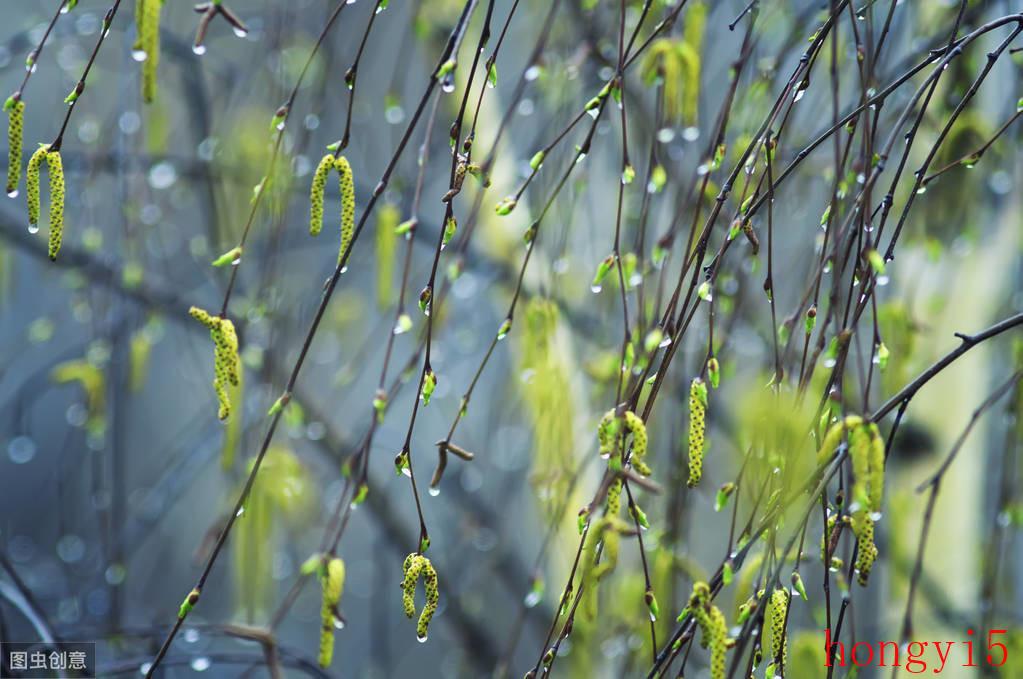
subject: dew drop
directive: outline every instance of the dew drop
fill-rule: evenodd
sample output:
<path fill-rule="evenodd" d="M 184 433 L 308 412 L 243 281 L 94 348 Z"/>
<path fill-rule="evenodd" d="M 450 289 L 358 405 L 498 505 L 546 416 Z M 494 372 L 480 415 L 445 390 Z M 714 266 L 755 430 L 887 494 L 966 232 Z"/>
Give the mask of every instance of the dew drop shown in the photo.
<path fill-rule="evenodd" d="M 131 53 L 132 58 L 137 62 L 142 62 L 146 60 L 148 56 L 147 51 L 140 49 L 133 49 Z"/>
<path fill-rule="evenodd" d="M 455 86 L 453 78 L 449 77 L 445 77 L 441 84 L 442 91 L 446 93 L 451 93 L 455 91 Z"/>
<path fill-rule="evenodd" d="M 427 635 L 417 635 L 417 640 L 421 643 L 425 643 L 428 639 Z"/>
<path fill-rule="evenodd" d="M 440 487 L 430 486 L 428 490 L 430 496 L 436 497 L 440 495 Z"/>
<path fill-rule="evenodd" d="M 590 288 L 592 293 L 600 293 L 602 290 L 602 286 L 598 284 L 592 284 Z"/>
<path fill-rule="evenodd" d="M 236 517 L 240 517 L 244 514 L 245 510 L 244 506 L 238 509 L 236 513 Z"/>
<path fill-rule="evenodd" d="M 406 476 L 411 478 L 411 471 L 410 467 L 406 466 L 405 465 L 402 469 L 402 473 Z"/>
<path fill-rule="evenodd" d="M 795 102 L 793 103 L 800 101 L 803 97 L 805 93 L 805 89 L 801 89 L 796 92 L 793 102 Z"/>
<path fill-rule="evenodd" d="M 599 113 L 599 108 L 592 108 L 587 111 L 587 113 L 591 118 L 595 119 L 598 117 Z"/>
<path fill-rule="evenodd" d="M 345 628 L 345 623 L 343 619 L 336 615 L 332 615 L 334 629 L 341 630 Z"/>
<path fill-rule="evenodd" d="M 242 38 L 247 37 L 248 33 L 247 29 L 237 26 L 233 26 L 233 32 L 237 37 Z"/>
<path fill-rule="evenodd" d="M 8 454 L 12 462 L 16 464 L 24 464 L 32 460 L 36 456 L 37 447 L 35 443 L 31 438 L 24 436 L 18 436 L 11 440 L 8 446 Z"/>
<path fill-rule="evenodd" d="M 19 194 L 19 192 L 17 188 L 16 188 L 7 192 L 8 197 L 12 198 L 16 198 Z"/>
<path fill-rule="evenodd" d="M 542 596 L 540 592 L 535 591 L 531 591 L 524 599 L 524 604 L 526 608 L 533 608 L 541 602 Z"/>
<path fill-rule="evenodd" d="M 204 656 L 200 656 L 191 660 L 190 667 L 197 672 L 203 672 L 210 668 L 211 662 L 209 658 Z"/>
<path fill-rule="evenodd" d="M 39 232 L 39 228 L 38 224 L 29 224 L 28 228 L 28 232 L 31 234 L 35 234 Z"/>
<path fill-rule="evenodd" d="M 206 53 L 207 49 L 205 45 L 193 45 L 192 49 L 193 53 L 200 56 Z"/>

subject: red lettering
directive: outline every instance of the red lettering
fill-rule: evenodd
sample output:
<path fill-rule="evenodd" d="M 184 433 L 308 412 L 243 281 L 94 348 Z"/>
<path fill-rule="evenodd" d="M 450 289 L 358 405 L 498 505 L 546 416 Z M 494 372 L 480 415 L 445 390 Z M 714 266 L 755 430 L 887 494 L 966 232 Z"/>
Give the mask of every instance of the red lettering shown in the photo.
<path fill-rule="evenodd" d="M 853 665 L 857 667 L 867 666 L 873 661 L 873 649 L 870 643 L 866 642 L 856 642 L 851 648 L 851 658 Z M 861 663 L 857 661 L 857 648 L 863 646 L 867 648 L 869 653 L 868 658 L 865 662 Z"/>
<path fill-rule="evenodd" d="M 838 652 L 836 666 L 846 667 L 844 643 L 837 641 L 832 644 L 830 628 L 825 629 L 825 667 L 832 667 L 832 661 L 836 659 L 836 655 L 832 649 L 837 647 Z"/>

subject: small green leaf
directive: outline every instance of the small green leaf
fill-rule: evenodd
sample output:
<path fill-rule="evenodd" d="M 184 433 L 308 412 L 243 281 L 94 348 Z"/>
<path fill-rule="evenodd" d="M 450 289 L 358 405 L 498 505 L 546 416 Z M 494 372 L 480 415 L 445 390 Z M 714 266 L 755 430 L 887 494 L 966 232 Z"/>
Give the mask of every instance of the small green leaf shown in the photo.
<path fill-rule="evenodd" d="M 212 265 L 215 267 L 221 267 L 230 264 L 235 265 L 240 262 L 243 250 L 241 246 L 237 246 L 219 256 L 217 259 L 213 260 Z"/>

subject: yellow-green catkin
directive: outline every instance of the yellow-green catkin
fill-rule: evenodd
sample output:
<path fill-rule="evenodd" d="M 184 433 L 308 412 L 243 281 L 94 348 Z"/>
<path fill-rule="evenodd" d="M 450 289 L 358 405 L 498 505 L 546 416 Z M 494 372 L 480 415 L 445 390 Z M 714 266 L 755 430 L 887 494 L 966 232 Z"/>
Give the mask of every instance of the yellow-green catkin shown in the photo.
<path fill-rule="evenodd" d="M 787 648 L 785 640 L 785 629 L 790 599 L 788 591 L 781 588 L 774 590 L 768 601 L 764 617 L 761 641 L 764 653 L 771 662 L 780 662 L 784 665 Z"/>
<path fill-rule="evenodd" d="M 334 622 L 337 617 L 337 607 L 342 595 L 345 576 L 345 569 L 344 562 L 338 558 L 330 558 L 321 571 L 322 600 L 319 657 L 319 665 L 324 668 L 329 667 L 332 660 L 334 644 Z"/>
<path fill-rule="evenodd" d="M 860 416 L 850 415 L 830 427 L 822 441 L 817 457 L 817 464 L 820 465 L 830 460 L 836 450 L 848 433 L 858 427 L 863 421 Z"/>
<path fill-rule="evenodd" d="M 157 72 L 159 59 L 160 45 L 159 26 L 163 0 L 139 0 L 136 4 L 136 22 L 137 36 L 134 49 L 137 54 L 144 55 L 142 65 L 142 80 L 141 89 L 143 101 L 148 104 L 154 102 L 157 86 Z"/>
<path fill-rule="evenodd" d="M 333 154 L 327 154 L 322 157 L 313 175 L 310 194 L 310 215 L 309 234 L 316 237 L 321 232 L 323 224 L 324 200 L 326 182 L 329 174 L 334 165 L 335 160 Z"/>
<path fill-rule="evenodd" d="M 9 161 L 7 178 L 6 191 L 9 196 L 16 195 L 19 182 L 20 182 L 23 140 L 25 103 L 19 99 L 12 99 L 7 102 L 6 107 L 9 118 L 8 138 L 9 146 Z"/>
<path fill-rule="evenodd" d="M 617 477 L 611 483 L 608 488 L 607 494 L 606 511 L 607 515 L 612 517 L 617 516 L 620 510 L 621 502 L 621 495 L 623 484 L 621 477 Z"/>
<path fill-rule="evenodd" d="M 26 169 L 26 194 L 30 231 L 38 224 L 40 209 L 40 180 L 41 164 L 46 158 L 49 148 L 49 144 L 42 144 L 31 156 Z"/>
<path fill-rule="evenodd" d="M 688 486 L 691 488 L 697 486 L 702 477 L 703 459 L 705 447 L 706 412 L 708 401 L 706 385 L 702 379 L 698 377 L 691 382 L 689 401 L 689 412 L 690 416 L 689 431 L 689 471 Z"/>
<path fill-rule="evenodd" d="M 615 439 L 618 431 L 618 421 L 615 415 L 614 409 L 606 412 L 598 424 L 599 455 L 604 458 L 609 458 L 611 454 L 615 449 L 616 443 Z"/>
<path fill-rule="evenodd" d="M 855 513 L 852 518 L 852 528 L 857 540 L 857 557 L 855 565 L 858 583 L 862 586 L 867 586 L 870 573 L 878 555 L 878 551 L 874 541 L 874 520 L 866 510 L 862 510 Z"/>
<path fill-rule="evenodd" d="M 702 634 L 702 646 L 710 649 L 711 656 L 710 665 L 710 679 L 725 679 L 725 658 L 728 642 L 726 619 L 720 609 L 712 604 L 709 586 L 704 582 L 696 582 L 693 586 L 693 590 L 689 603 L 689 608 Z"/>
<path fill-rule="evenodd" d="M 597 618 L 598 596 L 598 585 L 601 580 L 615 569 L 619 553 L 621 532 L 628 530 L 628 525 L 616 516 L 618 510 L 616 506 L 612 515 L 610 507 L 605 515 L 592 523 L 584 545 L 584 553 L 580 578 L 580 584 L 584 593 L 581 607 L 584 619 L 591 620 Z M 621 479 L 615 479 L 618 486 L 618 496 L 620 499 Z M 609 490 L 609 504 L 611 501 L 611 494 Z"/>
<path fill-rule="evenodd" d="M 240 379 L 240 363 L 238 339 L 233 322 L 228 319 L 210 315 L 207 311 L 191 306 L 190 315 L 210 329 L 211 338 L 215 346 L 215 378 L 213 383 L 218 399 L 218 417 L 222 420 L 227 420 L 231 413 L 232 405 L 227 386 L 238 386 Z"/>
<path fill-rule="evenodd" d="M 859 585 L 866 586 L 878 552 L 874 539 L 874 529 L 875 517 L 879 516 L 882 506 L 883 497 L 885 453 L 884 440 L 875 423 L 860 423 L 849 435 L 849 447 L 853 470 L 853 498 L 851 526 L 857 539 L 857 558 L 855 564 Z"/>
<path fill-rule="evenodd" d="M 352 169 L 347 159 L 342 156 L 337 156 L 334 166 L 339 175 L 339 185 L 341 196 L 341 239 L 338 257 L 339 265 L 353 237 L 355 225 L 355 195 Z"/>
<path fill-rule="evenodd" d="M 633 435 L 633 439 L 632 454 L 630 459 L 633 467 L 638 473 L 644 476 L 650 476 L 651 470 L 646 464 L 644 460 L 647 452 L 648 444 L 648 438 L 645 424 L 642 419 L 632 411 L 627 411 L 624 416 L 626 426 Z"/>
<path fill-rule="evenodd" d="M 415 590 L 421 576 L 423 580 L 426 599 L 417 624 L 417 637 L 422 642 L 426 641 L 430 622 L 437 609 L 439 601 L 439 590 L 437 573 L 429 559 L 421 554 L 412 553 L 406 557 L 403 567 L 403 579 L 401 585 L 403 596 L 403 608 L 406 616 L 410 618 L 415 615 Z"/>
<path fill-rule="evenodd" d="M 64 224 L 65 181 L 61 157 L 59 151 L 47 151 L 46 156 L 49 178 L 50 202 L 49 212 L 50 216 L 50 229 L 48 247 L 48 255 L 51 260 L 55 261 L 61 248 Z"/>

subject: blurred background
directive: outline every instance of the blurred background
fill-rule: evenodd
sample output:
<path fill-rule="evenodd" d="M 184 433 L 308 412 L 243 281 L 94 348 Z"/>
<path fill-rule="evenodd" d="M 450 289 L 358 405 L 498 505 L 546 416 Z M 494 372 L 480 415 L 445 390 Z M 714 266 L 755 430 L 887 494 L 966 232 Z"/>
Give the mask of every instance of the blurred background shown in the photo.
<path fill-rule="evenodd" d="M 521 676 L 539 657 L 577 548 L 576 514 L 598 488 L 595 424 L 614 403 L 623 327 L 617 275 L 594 294 L 592 274 L 613 245 L 622 149 L 619 109 L 610 106 L 597 123 L 589 152 L 544 211 L 591 122 L 586 116 L 548 157 L 511 214 L 498 217 L 493 206 L 531 175 L 530 158 L 566 128 L 615 70 L 619 4 L 575 1 L 551 2 L 498 0 L 486 58 L 516 4 L 477 122 L 476 159 L 493 155 L 488 188 L 471 176 L 454 204 L 460 230 L 441 256 L 430 363 L 439 380 L 429 408 L 418 408 L 411 454 L 441 587 L 440 607 L 425 645 L 401 611 L 401 560 L 418 546 L 419 522 L 408 478 L 393 473 L 416 395 L 426 320 L 415 302 L 429 275 L 443 219 L 451 160 L 448 141 L 488 3 L 480 3 L 468 25 L 451 93 L 438 89 L 400 159 L 337 287 L 243 515 L 160 671 L 162 677 L 268 675 L 257 631 L 272 626 L 285 676 Z M 231 7 L 249 30 L 239 37 L 223 19 L 211 21 L 202 56 L 192 49 L 198 17 L 190 3 L 167 2 L 162 11 L 157 100 L 142 104 L 132 3 L 122 3 L 71 118 L 61 149 L 67 176 L 65 244 L 56 264 L 46 260 L 45 233 L 28 233 L 23 192 L 0 206 L 0 638 L 14 641 L 97 640 L 102 677 L 144 674 L 227 519 L 267 427 L 266 411 L 284 388 L 336 260 L 339 195 L 329 181 L 324 234 L 314 240 L 307 232 L 311 170 L 352 119 L 346 156 L 353 167 L 358 217 L 392 157 L 464 5 L 456 0 L 393 0 L 372 21 L 352 101 L 345 80 L 378 2 L 348 4 L 314 55 L 290 110 L 271 184 L 255 214 L 228 310 L 241 339 L 244 380 L 228 425 L 217 420 L 209 332 L 188 316 L 189 305 L 219 311 L 231 272 L 209 262 L 238 243 L 273 150 L 273 113 L 288 99 L 336 2 L 237 0 Z M 999 137 L 976 163 L 952 168 L 917 195 L 894 261 L 888 264 L 875 315 L 892 356 L 866 404 L 875 407 L 958 343 L 952 333 L 976 331 L 1021 310 L 1019 100 L 1020 56 L 1006 52 L 941 147 L 931 168 L 943 168 Z M 695 578 L 708 577 L 725 555 L 730 512 L 714 512 L 714 493 L 741 465 L 743 400 L 770 380 L 774 326 L 762 287 L 764 262 L 739 238 L 714 288 L 723 386 L 712 394 L 706 479 L 696 491 L 685 490 L 688 385 L 707 359 L 707 315 L 699 313 L 687 332 L 650 422 L 651 464 L 664 493 L 641 496 L 652 526 L 646 547 L 664 572 L 658 639 L 669 633 Z M 1014 626 L 1019 619 L 1019 455 L 1014 395 L 978 425 L 942 486 L 917 605 L 915 639 L 959 640 L 982 618 Z M 630 155 L 638 176 L 625 190 L 622 247 L 639 255 L 629 303 L 652 304 L 677 277 L 679 254 L 658 270 L 652 244 L 679 218 L 682 247 L 695 211 L 694 191 L 749 21 L 730 27 L 746 2 L 707 3 L 704 30 L 685 33 L 690 6 L 665 34 L 696 49 L 698 79 L 681 77 L 680 110 L 664 116 L 642 58 L 626 76 Z M 888 503 L 877 541 L 883 557 L 868 590 L 854 589 L 853 625 L 860 639 L 897 639 L 925 498 L 914 489 L 933 472 L 978 405 L 1015 365 L 1010 335 L 976 348 L 929 384 L 912 402 L 891 457 Z M 320 549 L 344 488 L 344 463 L 364 444 L 401 288 L 406 243 L 393 229 L 412 214 L 422 158 L 422 195 L 403 304 L 413 327 L 395 338 L 386 384 L 395 384 L 386 417 L 372 436 L 367 500 L 352 512 L 338 547 L 348 571 L 333 666 L 319 670 L 320 592 L 316 583 L 297 589 L 301 564 Z M 739 76 L 722 167 L 711 175 L 711 195 L 740 158 L 827 12 L 828 2 L 766 2 L 759 9 L 751 53 Z M 835 179 L 830 141 L 809 156 L 778 190 L 773 209 L 776 322 L 792 318 L 801 341 L 803 291 L 824 232 L 820 226 Z M 558 668 L 567 676 L 644 676 L 651 656 L 639 555 L 630 540 L 603 595 L 607 612 L 569 637 Z M 55 138 L 68 108 L 63 102 L 90 58 L 108 3 L 84 0 L 56 22 L 25 91 L 25 150 Z M 828 48 L 789 120 L 776 154 L 784 165 L 861 96 L 852 25 L 878 30 L 893 2 L 852 3 L 860 17 L 843 17 L 834 60 L 843 83 L 832 100 Z M 897 2 L 874 86 L 884 87 L 949 38 L 959 2 Z M 0 87 L 13 92 L 60 2 L 6 0 L 0 31 Z M 983 37 L 951 65 L 924 117 L 908 169 L 919 165 L 1005 30 Z M 542 233 L 531 252 L 511 333 L 495 345 L 453 441 L 476 455 L 470 463 L 452 456 L 436 494 L 425 492 L 437 452 L 515 294 L 528 226 L 543 214 Z M 811 600 L 792 609 L 791 634 L 820 638 L 820 569 L 805 569 Z M 883 141 L 928 69 L 891 95 L 878 119 Z M 1019 7 L 992 0 L 967 3 L 960 34 Z M 849 371 L 854 381 L 874 356 L 869 322 Z M 708 677 L 704 652 L 695 649 L 686 676 Z M 913 183 L 907 170 L 894 199 L 897 216 Z M 817 518 L 808 531 L 808 559 L 815 555 L 822 529 Z M 641 35 L 673 9 L 657 0 Z M 636 24 L 644 3 L 629 1 L 626 26 Z M 651 176 L 651 157 L 667 172 L 662 187 Z M 797 348 L 786 354 L 788 373 L 800 371 Z M 475 77 L 468 112 L 473 114 L 482 78 Z M 944 676 L 974 676 L 969 669 L 948 668 Z M 725 236 L 721 216 L 712 250 Z"/>

